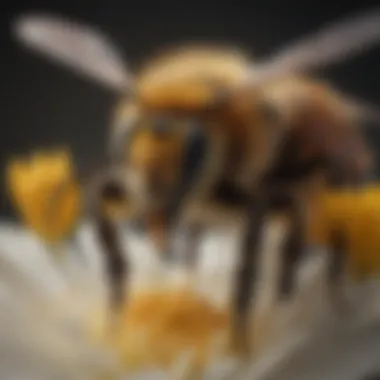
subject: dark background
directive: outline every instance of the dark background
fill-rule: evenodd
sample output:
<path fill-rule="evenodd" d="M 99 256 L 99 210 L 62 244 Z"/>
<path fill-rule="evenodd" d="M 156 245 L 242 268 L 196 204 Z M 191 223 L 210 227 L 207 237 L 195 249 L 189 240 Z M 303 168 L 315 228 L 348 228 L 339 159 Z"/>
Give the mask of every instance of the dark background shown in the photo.
<path fill-rule="evenodd" d="M 78 161 L 87 165 L 100 160 L 109 116 L 115 98 L 113 94 L 54 65 L 20 48 L 10 37 L 9 22 L 14 16 L 27 11 L 51 11 L 99 26 L 124 48 L 128 63 L 133 67 L 161 47 L 177 43 L 191 41 L 225 42 L 238 44 L 259 58 L 269 54 L 277 48 L 329 21 L 333 21 L 346 14 L 380 4 L 380 2 L 353 1 L 350 6 L 347 2 L 309 1 L 261 0 L 240 2 L 223 0 L 213 2 L 200 1 L 196 2 L 129 1 L 125 0 L 91 1 L 78 0 L 22 1 L 18 0 L 3 4 L 1 8 L 0 39 L 1 43 L 0 74 L 2 136 L 0 140 L 1 184 L 3 189 L 3 166 L 9 156 L 15 153 L 25 152 L 37 146 L 70 145 Z M 380 47 L 324 72 L 325 77 L 332 79 L 337 87 L 380 106 Z M 370 131 L 369 136 L 374 147 L 380 143 L 380 129 Z M 2 192 L 0 213 L 9 215 L 10 209 Z"/>

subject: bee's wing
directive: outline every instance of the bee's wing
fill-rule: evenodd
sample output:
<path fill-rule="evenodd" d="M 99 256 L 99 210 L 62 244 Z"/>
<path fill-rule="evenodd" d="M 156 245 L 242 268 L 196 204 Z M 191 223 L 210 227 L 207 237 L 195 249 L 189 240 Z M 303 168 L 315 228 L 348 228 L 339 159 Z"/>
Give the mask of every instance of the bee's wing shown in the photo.
<path fill-rule="evenodd" d="M 357 15 L 349 17 L 329 25 L 323 28 L 314 34 L 288 46 L 281 50 L 271 58 L 258 65 L 256 64 L 248 74 L 242 85 L 264 84 L 269 80 L 286 75 L 294 74 L 319 68 L 334 63 L 336 63 L 367 49 L 373 45 L 380 42 L 380 7 Z"/>
<path fill-rule="evenodd" d="M 124 91 L 130 88 L 132 82 L 124 64 L 125 63 L 118 48 L 102 33 L 88 26 L 79 24 L 60 17 L 46 14 L 27 14 L 19 17 L 15 20 L 12 26 L 14 35 L 22 44 L 84 76 L 88 77 L 94 81 L 115 91 Z"/>

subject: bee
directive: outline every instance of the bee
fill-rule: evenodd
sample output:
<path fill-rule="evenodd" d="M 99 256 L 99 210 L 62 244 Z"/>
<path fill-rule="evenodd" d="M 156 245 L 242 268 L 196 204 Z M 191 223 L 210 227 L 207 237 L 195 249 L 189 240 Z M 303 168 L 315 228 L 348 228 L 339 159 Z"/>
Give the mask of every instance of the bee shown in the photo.
<path fill-rule="evenodd" d="M 48 15 L 29 15 L 18 19 L 15 30 L 20 41 L 38 51 L 123 95 L 123 99 L 110 134 L 108 165 L 119 173 L 111 182 L 109 175 L 97 195 L 128 199 L 128 214 L 143 218 L 163 253 L 170 257 L 170 237 L 174 227 L 185 231 L 187 257 L 194 258 L 197 244 L 205 217 L 191 218 L 186 213 L 196 207 L 205 212 L 211 203 L 226 204 L 233 209 L 239 208 L 245 217 L 246 231 L 241 249 L 232 307 L 235 312 L 234 337 L 241 348 L 247 348 L 246 332 L 248 312 L 252 307 L 251 299 L 254 289 L 263 218 L 270 212 L 281 210 L 287 215 L 289 227 L 282 257 L 283 263 L 279 283 L 279 294 L 291 295 L 295 270 L 305 248 L 304 220 L 308 202 L 318 184 L 356 186 L 362 183 L 371 167 L 371 156 L 358 126 L 362 117 L 370 114 L 367 107 L 344 97 L 328 85 L 311 78 L 307 72 L 344 59 L 380 40 L 379 11 L 372 11 L 341 21 L 281 50 L 266 62 L 253 64 L 251 59 L 240 52 L 215 48 L 186 47 L 154 58 L 134 76 L 127 71 L 119 49 L 97 30 Z M 109 219 L 98 213 L 100 232 L 113 261 L 113 271 L 119 279 L 123 276 L 119 250 Z"/>

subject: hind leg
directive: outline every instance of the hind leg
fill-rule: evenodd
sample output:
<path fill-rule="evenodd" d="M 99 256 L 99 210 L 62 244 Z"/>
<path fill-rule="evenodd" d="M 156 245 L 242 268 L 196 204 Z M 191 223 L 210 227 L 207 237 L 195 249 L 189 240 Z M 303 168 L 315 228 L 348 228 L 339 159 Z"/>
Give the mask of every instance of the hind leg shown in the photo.
<path fill-rule="evenodd" d="M 247 213 L 248 218 L 246 231 L 240 253 L 238 267 L 235 276 L 235 282 L 233 292 L 232 309 L 231 344 L 232 348 L 244 356 L 251 351 L 252 347 L 250 347 L 249 318 L 250 313 L 253 308 L 254 293 L 257 287 L 257 270 L 259 263 L 261 243 L 263 232 L 264 219 L 267 209 L 267 200 L 262 194 L 254 196 L 249 205 Z"/>
<path fill-rule="evenodd" d="M 329 296 L 332 306 L 337 313 L 344 314 L 349 310 L 349 302 L 345 294 L 344 289 L 345 272 L 347 261 L 347 244 L 346 237 L 343 231 L 339 230 L 335 230 L 331 232 L 329 242 L 330 240 L 331 251 L 329 256 L 327 277 L 328 291 Z"/>
<path fill-rule="evenodd" d="M 288 207 L 286 213 L 289 224 L 280 258 L 281 263 L 280 267 L 278 289 L 278 297 L 282 300 L 288 300 L 294 293 L 295 289 L 296 277 L 299 264 L 301 260 L 306 253 L 307 244 L 306 243 L 306 209 L 304 203 L 298 197 L 294 196 L 291 199 Z"/>
<path fill-rule="evenodd" d="M 114 311 L 123 306 L 127 295 L 126 282 L 130 273 L 130 268 L 127 254 L 124 250 L 121 238 L 118 233 L 116 223 L 124 214 L 123 206 L 126 201 L 125 189 L 121 180 L 117 177 L 113 177 L 108 173 L 99 172 L 89 183 L 85 188 L 86 204 L 88 201 L 88 211 L 93 220 L 96 234 L 103 253 L 105 257 L 105 264 L 110 290 L 110 302 L 111 310 Z"/>

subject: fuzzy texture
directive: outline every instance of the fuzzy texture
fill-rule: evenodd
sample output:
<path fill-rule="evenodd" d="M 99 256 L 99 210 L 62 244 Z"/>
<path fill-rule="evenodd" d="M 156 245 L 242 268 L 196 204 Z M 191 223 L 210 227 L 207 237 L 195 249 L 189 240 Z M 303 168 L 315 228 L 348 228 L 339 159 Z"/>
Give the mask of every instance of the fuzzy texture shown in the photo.
<path fill-rule="evenodd" d="M 328 84 L 317 80 L 298 77 L 291 77 L 269 83 L 264 89 L 264 95 L 274 105 L 289 128 L 288 135 L 291 141 L 293 166 L 312 161 L 323 157 L 327 164 L 333 164 L 338 166 L 342 176 L 359 181 L 372 167 L 372 157 L 368 146 L 363 138 L 357 118 L 353 117 L 353 112 L 344 95 Z M 279 161 L 289 161 L 289 158 L 282 154 Z"/>
<path fill-rule="evenodd" d="M 356 125 L 357 121 L 345 97 L 328 84 L 308 77 L 290 77 L 269 82 L 261 88 L 251 87 L 234 92 L 235 86 L 242 82 L 251 62 L 245 53 L 230 49 L 191 46 L 177 48 L 147 62 L 137 77 L 137 97 L 127 99 L 118 106 L 115 125 L 120 125 L 133 115 L 154 112 L 182 115 L 201 120 L 203 129 L 210 140 L 210 154 L 217 159 L 207 175 L 226 178 L 243 191 L 250 192 L 255 179 L 273 168 L 275 181 L 283 181 L 282 176 L 292 176 L 310 166 L 310 171 L 297 180 L 290 179 L 291 185 L 307 182 L 315 173 L 323 171 L 329 178 L 339 176 L 335 181 L 350 183 L 359 182 L 372 166 L 372 157 Z M 216 143 L 220 139 L 222 148 L 216 151 Z M 178 169 L 171 167 L 174 176 Z M 136 143 L 131 139 L 130 146 Z M 146 139 L 147 147 L 150 139 Z"/>
<path fill-rule="evenodd" d="M 228 88 L 243 78 L 249 66 L 250 62 L 243 52 L 233 49 L 204 46 L 185 46 L 161 54 L 145 63 L 137 77 L 137 90 L 140 101 L 149 108 L 166 109 L 177 108 L 183 110 L 198 111 L 213 101 L 215 87 L 221 89 Z"/>

